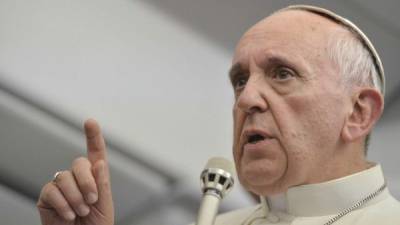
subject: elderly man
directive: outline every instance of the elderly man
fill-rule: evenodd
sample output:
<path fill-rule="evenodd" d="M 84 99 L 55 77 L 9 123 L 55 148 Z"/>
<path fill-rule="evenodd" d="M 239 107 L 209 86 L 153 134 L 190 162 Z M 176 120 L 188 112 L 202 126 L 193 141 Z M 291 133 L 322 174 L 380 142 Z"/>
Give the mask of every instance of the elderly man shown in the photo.
<path fill-rule="evenodd" d="M 237 45 L 230 74 L 235 95 L 234 116 L 234 157 L 238 175 L 241 182 L 248 190 L 261 196 L 261 205 L 256 208 L 229 213 L 218 218 L 217 224 L 328 224 L 400 224 L 400 204 L 389 194 L 380 166 L 367 161 L 365 157 L 369 133 L 383 112 L 384 78 L 382 64 L 373 46 L 362 32 L 353 24 L 329 11 L 320 8 L 308 6 L 292 6 L 279 11 L 256 24 L 245 33 Z"/>
<path fill-rule="evenodd" d="M 383 112 L 384 75 L 381 62 L 373 46 L 362 32 L 350 22 L 327 10 L 310 6 L 292 6 L 279 11 L 256 24 L 246 32 L 237 45 L 230 74 L 235 96 L 234 113 L 234 158 L 239 179 L 246 189 L 261 196 L 261 205 L 224 214 L 216 219 L 216 225 L 263 224 L 363 224 L 400 224 L 400 204 L 389 194 L 380 166 L 365 159 L 368 135 Z M 38 206 L 43 224 L 84 224 L 113 225 L 113 207 L 104 142 L 96 122 L 89 120 L 85 124 L 88 147 L 88 157 L 75 160 L 71 170 L 56 174 L 55 180 L 45 185 L 38 201 Z"/>

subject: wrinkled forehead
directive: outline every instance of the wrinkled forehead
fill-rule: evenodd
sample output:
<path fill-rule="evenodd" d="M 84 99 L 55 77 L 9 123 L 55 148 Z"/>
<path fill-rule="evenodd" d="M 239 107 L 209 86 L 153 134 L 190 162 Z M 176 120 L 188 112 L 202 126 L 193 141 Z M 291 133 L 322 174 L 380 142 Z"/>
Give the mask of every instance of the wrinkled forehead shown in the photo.
<path fill-rule="evenodd" d="M 242 37 L 238 43 L 233 60 L 233 64 L 241 61 L 249 55 L 258 51 L 264 51 L 269 50 L 274 51 L 274 49 L 285 50 L 295 53 L 296 51 L 306 56 L 320 56 L 325 53 L 328 44 L 328 40 L 334 32 L 340 31 L 348 32 L 336 23 L 328 19 L 309 12 L 298 10 L 290 10 L 275 13 L 259 22 L 249 29 Z"/>
<path fill-rule="evenodd" d="M 300 30 L 305 31 L 322 32 L 327 31 L 331 28 L 342 28 L 337 23 L 325 17 L 315 13 L 304 10 L 298 9 L 289 9 L 285 10 L 280 10 L 266 17 L 258 22 L 245 33 L 252 31 L 254 29 L 266 29 L 275 27 L 280 27 L 283 29 Z"/>
<path fill-rule="evenodd" d="M 324 44 L 327 45 L 330 38 L 337 32 L 344 32 L 359 40 L 370 54 L 377 72 L 377 75 L 373 77 L 374 84 L 384 96 L 385 90 L 385 77 L 383 65 L 379 55 L 369 38 L 357 26 L 347 19 L 340 16 L 329 10 L 315 6 L 305 5 L 294 5 L 282 9 L 265 18 L 249 29 L 240 40 L 236 48 L 233 63 L 238 62 L 238 56 L 243 56 L 241 49 L 245 46 L 249 45 L 249 41 L 255 40 L 250 38 L 255 35 L 261 36 L 262 33 L 267 38 L 266 34 L 270 33 L 277 32 L 282 34 L 286 32 L 287 38 L 296 40 L 296 35 L 298 39 L 304 38 L 295 45 L 305 45 L 310 44 L 309 48 L 318 48 L 322 49 Z M 320 44 L 317 40 L 322 41 Z M 281 38 L 285 38 L 283 35 Z"/>

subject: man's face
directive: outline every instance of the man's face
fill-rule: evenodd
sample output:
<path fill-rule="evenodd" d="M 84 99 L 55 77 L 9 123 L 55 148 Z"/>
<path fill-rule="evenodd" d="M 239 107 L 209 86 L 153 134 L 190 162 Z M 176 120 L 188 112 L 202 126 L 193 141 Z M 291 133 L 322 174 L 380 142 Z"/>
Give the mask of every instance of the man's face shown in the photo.
<path fill-rule="evenodd" d="M 342 144 L 340 136 L 350 103 L 350 99 L 343 90 L 337 66 L 332 63 L 327 54 L 327 43 L 329 35 L 336 29 L 338 25 L 320 16 L 301 11 L 286 11 L 274 15 L 258 23 L 247 32 L 238 43 L 233 60 L 233 64 L 230 74 L 235 94 L 235 103 L 233 108 L 234 122 L 234 137 L 233 150 L 236 167 L 240 181 L 249 190 L 260 195 L 269 195 L 284 191 L 289 187 L 302 184 L 320 182 L 326 180 L 333 179 L 330 166 L 338 163 L 338 150 Z"/>

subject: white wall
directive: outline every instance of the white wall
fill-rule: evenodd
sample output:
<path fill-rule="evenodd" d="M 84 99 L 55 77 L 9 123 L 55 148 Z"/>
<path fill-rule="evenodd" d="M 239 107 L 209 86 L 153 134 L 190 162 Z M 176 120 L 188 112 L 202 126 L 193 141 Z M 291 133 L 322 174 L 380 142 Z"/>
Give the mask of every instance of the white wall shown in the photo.
<path fill-rule="evenodd" d="M 87 117 L 93 117 L 99 120 L 109 137 L 142 157 L 182 178 L 183 182 L 195 189 L 198 184 L 198 175 L 206 160 L 212 155 L 221 155 L 231 158 L 231 112 L 232 96 L 227 77 L 232 49 L 228 50 L 219 44 L 223 39 L 219 38 L 217 42 L 213 41 L 198 30 L 189 26 L 187 21 L 179 20 L 145 1 L 134 0 L 3 0 L 0 3 L 0 81 L 41 102 L 72 121 L 80 123 Z M 390 124 L 379 127 L 374 134 L 380 142 L 374 140 L 370 152 L 371 159 L 381 161 L 390 178 L 390 185 L 399 197 L 400 187 L 398 175 L 396 143 L 399 138 L 400 124 Z M 242 194 L 236 193 L 235 201 L 247 205 L 248 201 Z M 236 28 L 234 22 L 229 29 L 232 34 Z M 263 12 L 255 3 L 251 7 Z M 240 1 L 235 1 L 240 7 Z M 228 23 L 230 19 L 223 18 Z M 226 7 L 221 3 L 219 7 Z"/>
<path fill-rule="evenodd" d="M 371 144 L 368 155 L 370 160 L 381 164 L 385 174 L 387 182 L 392 194 L 398 199 L 400 199 L 400 168 L 399 164 L 400 154 L 399 142 L 400 138 L 400 120 L 397 118 L 396 120 L 384 121 L 378 126 L 377 126 L 372 135 Z"/>
<path fill-rule="evenodd" d="M 33 99 L 38 101 L 70 120 L 80 124 L 88 117 L 94 117 L 101 123 L 107 136 L 137 155 L 181 178 L 181 182 L 191 190 L 198 190 L 200 195 L 198 176 L 208 158 L 215 155 L 221 155 L 231 159 L 231 109 L 232 97 L 227 76 L 227 72 L 230 65 L 230 53 L 206 38 L 199 33 L 144 1 L 112 0 L 40 0 L 36 1 L 16 0 L 1 0 L 0 8 L 0 81 Z M 237 188 L 227 201 L 237 204 L 249 204 L 248 198 Z"/>
<path fill-rule="evenodd" d="M 43 0 L 35 1 L 13 0 L 2 0 L 0 4 L 0 79 L 32 97 L 41 101 L 72 119 L 82 121 L 88 117 L 96 117 L 108 133 L 131 148 L 137 154 L 141 154 L 153 161 L 171 167 L 188 176 L 196 175 L 209 156 L 216 154 L 230 157 L 231 127 L 230 108 L 231 98 L 227 74 L 230 58 L 229 54 L 200 35 L 142 1 L 112 0 L 88 0 L 84 1 L 72 0 Z"/>

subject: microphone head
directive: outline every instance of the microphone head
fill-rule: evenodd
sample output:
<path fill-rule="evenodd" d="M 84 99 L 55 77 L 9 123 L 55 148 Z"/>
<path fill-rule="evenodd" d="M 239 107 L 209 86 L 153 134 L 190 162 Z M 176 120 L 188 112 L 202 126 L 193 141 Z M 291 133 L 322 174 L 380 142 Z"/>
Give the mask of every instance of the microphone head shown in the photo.
<path fill-rule="evenodd" d="M 212 193 L 217 195 L 221 199 L 227 195 L 233 187 L 234 183 L 233 173 L 234 175 L 234 167 L 232 162 L 224 158 L 220 157 L 214 157 L 209 159 L 205 167 L 200 176 L 201 180 L 201 185 L 203 193 L 211 191 Z"/>

